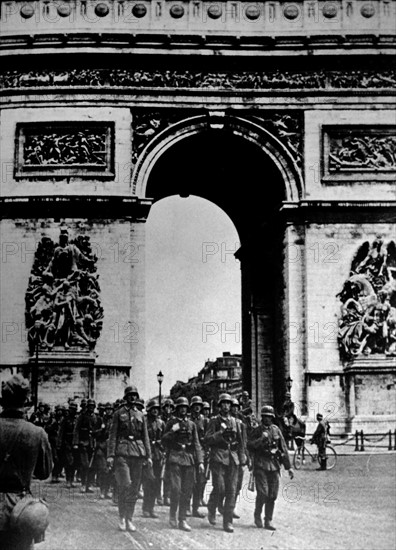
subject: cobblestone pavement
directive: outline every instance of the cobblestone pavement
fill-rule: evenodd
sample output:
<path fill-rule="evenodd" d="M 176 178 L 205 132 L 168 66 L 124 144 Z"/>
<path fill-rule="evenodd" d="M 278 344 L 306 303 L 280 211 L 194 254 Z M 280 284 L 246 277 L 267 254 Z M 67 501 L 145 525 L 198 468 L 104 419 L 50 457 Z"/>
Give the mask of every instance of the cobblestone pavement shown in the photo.
<path fill-rule="evenodd" d="M 109 501 L 98 500 L 97 495 L 81 495 L 78 490 L 66 490 L 63 483 L 57 485 L 41 484 L 40 489 L 50 503 L 51 513 L 51 523 L 46 535 L 46 541 L 36 546 L 37 550 L 122 550 L 127 549 L 150 550 L 207 550 L 240 549 L 323 550 L 328 549 L 347 550 L 377 550 L 394 549 L 396 545 L 395 511 L 396 507 L 396 454 L 358 455 L 341 456 L 335 470 L 323 472 L 312 469 L 298 471 L 293 482 L 284 474 L 282 478 L 282 486 L 275 508 L 274 523 L 278 530 L 273 533 L 255 527 L 253 523 L 254 493 L 247 491 L 247 471 L 243 490 L 237 506 L 241 518 L 234 521 L 235 531 L 232 535 L 222 531 L 222 518 L 218 515 L 218 523 L 214 528 L 204 519 L 189 518 L 193 530 L 190 534 L 168 528 L 169 507 L 157 507 L 160 519 L 142 519 L 141 514 L 141 500 L 138 504 L 134 520 L 137 529 L 136 534 L 123 533 L 117 530 L 117 508 Z"/>

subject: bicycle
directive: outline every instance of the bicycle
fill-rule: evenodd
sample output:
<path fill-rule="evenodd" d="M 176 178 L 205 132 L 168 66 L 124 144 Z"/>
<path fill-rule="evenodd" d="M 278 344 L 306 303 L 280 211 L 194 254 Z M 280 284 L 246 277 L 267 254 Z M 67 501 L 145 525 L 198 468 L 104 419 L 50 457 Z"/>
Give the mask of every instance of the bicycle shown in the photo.
<path fill-rule="evenodd" d="M 306 446 L 306 441 L 305 437 L 297 436 L 294 438 L 302 441 L 299 446 L 296 441 L 297 447 L 294 453 L 293 462 L 295 470 L 300 470 L 304 466 L 308 469 L 314 465 L 320 464 L 319 459 L 318 452 L 312 451 Z M 326 447 L 326 456 L 327 460 L 326 465 L 326 469 L 330 470 L 334 468 L 337 462 L 337 454 L 335 450 L 331 445 L 327 444 Z"/>

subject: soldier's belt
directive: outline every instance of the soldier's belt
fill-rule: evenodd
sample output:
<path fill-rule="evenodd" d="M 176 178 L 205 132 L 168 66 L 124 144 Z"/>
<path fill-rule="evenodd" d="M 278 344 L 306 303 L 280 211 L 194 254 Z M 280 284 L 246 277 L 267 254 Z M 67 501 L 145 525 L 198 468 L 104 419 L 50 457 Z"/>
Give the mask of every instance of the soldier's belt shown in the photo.
<path fill-rule="evenodd" d="M 192 452 L 193 449 L 193 445 L 191 444 L 187 444 L 177 443 L 176 450 L 182 450 L 188 452 Z"/>

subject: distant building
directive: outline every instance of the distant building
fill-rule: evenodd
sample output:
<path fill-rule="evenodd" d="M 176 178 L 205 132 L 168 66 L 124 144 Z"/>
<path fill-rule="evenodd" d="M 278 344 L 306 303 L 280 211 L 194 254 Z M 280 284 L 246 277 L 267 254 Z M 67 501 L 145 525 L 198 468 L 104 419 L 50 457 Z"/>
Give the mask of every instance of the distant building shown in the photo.
<path fill-rule="evenodd" d="M 242 391 L 242 358 L 241 354 L 233 354 L 224 351 L 222 356 L 213 361 L 208 360 L 197 376 L 192 379 L 195 383 L 202 383 L 209 386 L 219 394 L 225 392 L 238 397 Z"/>

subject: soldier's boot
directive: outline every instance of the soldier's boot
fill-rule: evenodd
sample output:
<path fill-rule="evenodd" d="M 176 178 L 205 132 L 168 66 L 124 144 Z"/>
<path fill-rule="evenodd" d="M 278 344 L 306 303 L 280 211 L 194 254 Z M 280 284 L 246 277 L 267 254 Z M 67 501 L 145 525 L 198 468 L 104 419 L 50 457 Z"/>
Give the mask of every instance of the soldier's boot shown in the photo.
<path fill-rule="evenodd" d="M 216 511 L 214 511 L 214 512 L 208 509 L 208 520 L 211 525 L 216 525 Z"/>
<path fill-rule="evenodd" d="M 263 499 L 261 494 L 257 494 L 256 498 L 254 515 L 254 519 L 255 525 L 259 528 L 263 528 L 262 515 L 262 511 L 264 503 Z"/>
<path fill-rule="evenodd" d="M 179 529 L 184 531 L 189 532 L 191 531 L 191 527 L 187 524 L 186 520 L 181 520 L 178 525 Z"/>
<path fill-rule="evenodd" d="M 132 518 L 127 518 L 126 523 L 127 530 L 131 532 L 135 532 L 136 531 L 136 527 L 135 526 L 132 522 Z"/>
<path fill-rule="evenodd" d="M 265 513 L 264 528 L 271 531 L 275 531 L 276 529 L 272 524 L 272 519 L 274 510 L 275 502 L 276 501 L 270 501 L 265 504 Z"/>
<path fill-rule="evenodd" d="M 170 516 L 169 523 L 169 525 L 173 528 L 177 528 L 178 524 L 177 523 L 176 517 L 174 516 Z"/>
<path fill-rule="evenodd" d="M 326 470 L 327 468 L 327 458 L 323 458 L 325 459 L 321 459 L 320 467 L 322 467 L 319 469 L 323 470 Z"/>
<path fill-rule="evenodd" d="M 224 522 L 223 525 L 223 529 L 225 532 L 232 533 L 234 532 L 234 530 L 233 526 L 231 522 Z"/>

